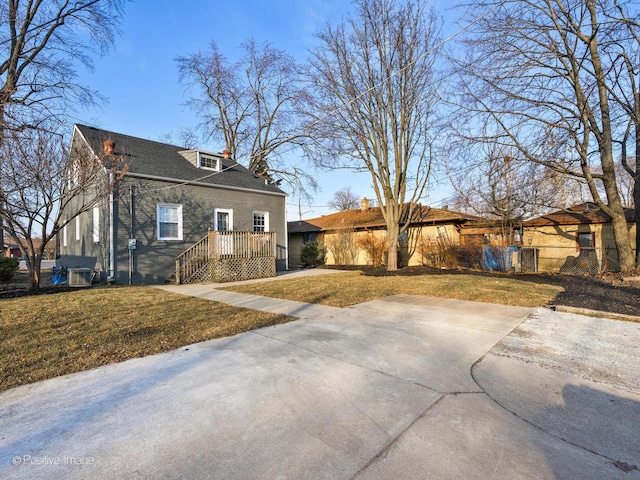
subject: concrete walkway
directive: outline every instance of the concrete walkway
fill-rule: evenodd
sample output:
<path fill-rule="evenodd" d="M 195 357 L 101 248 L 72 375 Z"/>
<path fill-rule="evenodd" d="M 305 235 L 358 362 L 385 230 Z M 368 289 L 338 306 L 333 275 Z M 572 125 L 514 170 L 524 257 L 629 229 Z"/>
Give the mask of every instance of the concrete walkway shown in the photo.
<path fill-rule="evenodd" d="M 225 292 L 201 285 L 161 288 L 240 306 L 300 316 L 298 321 L 185 347 L 169 352 L 12 389 L 0 394 L 0 478 L 205 479 L 352 479 L 460 479 L 568 479 L 639 479 L 640 452 L 637 436 L 640 396 L 631 384 L 619 384 L 614 377 L 604 386 L 597 372 L 584 376 L 544 365 L 543 354 L 532 361 L 532 351 L 519 356 L 513 338 L 524 338 L 546 314 L 574 344 L 589 342 L 590 327 L 572 336 L 576 318 L 553 312 L 446 299 L 400 295 L 341 309 Z M 637 366 L 640 325 L 626 324 L 616 330 L 627 346 L 618 377 Z"/>

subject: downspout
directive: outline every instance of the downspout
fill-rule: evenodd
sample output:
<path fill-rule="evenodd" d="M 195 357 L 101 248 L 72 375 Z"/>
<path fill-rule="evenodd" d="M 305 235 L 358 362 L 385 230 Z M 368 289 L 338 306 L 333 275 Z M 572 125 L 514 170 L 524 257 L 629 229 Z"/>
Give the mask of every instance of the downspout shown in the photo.
<path fill-rule="evenodd" d="M 130 186 L 130 235 L 129 239 L 135 239 L 134 228 L 134 186 L 132 183 Z M 128 252 L 129 254 L 129 277 L 128 284 L 132 285 L 133 270 L 134 262 L 134 251 L 129 244 Z"/>
<path fill-rule="evenodd" d="M 109 244 L 109 275 L 107 278 L 107 283 L 111 283 L 115 281 L 115 250 L 114 227 L 114 195 L 112 190 L 109 196 Z M 113 175 L 111 172 L 109 175 L 109 182 L 111 186 L 113 183 Z"/>
<path fill-rule="evenodd" d="M 284 227 L 285 249 L 285 271 L 289 271 L 288 252 L 288 235 L 287 208 L 287 204 L 286 200 L 287 198 L 285 195 L 284 206 L 284 221 Z"/>

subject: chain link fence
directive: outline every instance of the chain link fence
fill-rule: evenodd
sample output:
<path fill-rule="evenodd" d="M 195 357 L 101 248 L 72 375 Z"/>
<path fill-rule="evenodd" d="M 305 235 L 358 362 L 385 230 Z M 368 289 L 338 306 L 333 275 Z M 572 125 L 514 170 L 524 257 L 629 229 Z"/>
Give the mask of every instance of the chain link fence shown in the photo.
<path fill-rule="evenodd" d="M 604 271 L 615 271 L 619 269 L 617 251 L 613 248 L 537 246 L 518 247 L 514 246 L 460 246 L 433 244 L 432 248 L 419 248 L 422 258 L 422 264 L 438 268 L 452 268 L 459 267 L 478 268 L 493 271 L 509 271 L 529 273 L 561 273 L 577 275 L 596 275 Z"/>
<path fill-rule="evenodd" d="M 590 248 L 582 247 L 578 249 L 570 247 L 531 246 L 520 248 L 520 266 L 522 272 L 557 272 L 578 275 L 594 275 L 607 270 L 616 269 L 618 264 L 617 251 L 603 248 Z"/>

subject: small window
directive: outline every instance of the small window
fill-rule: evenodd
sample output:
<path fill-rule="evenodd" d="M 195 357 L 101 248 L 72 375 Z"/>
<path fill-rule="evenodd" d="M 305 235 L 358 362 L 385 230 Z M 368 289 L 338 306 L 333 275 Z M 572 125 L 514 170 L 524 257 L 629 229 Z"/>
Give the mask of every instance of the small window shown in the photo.
<path fill-rule="evenodd" d="M 92 228 L 93 242 L 95 243 L 99 243 L 100 227 L 100 211 L 99 207 L 94 207 L 93 210 L 93 219 Z"/>
<path fill-rule="evenodd" d="M 183 240 L 182 221 L 182 205 L 170 204 L 157 204 L 157 236 L 158 240 Z"/>
<path fill-rule="evenodd" d="M 309 243 L 314 242 L 317 240 L 317 237 L 315 233 L 304 233 L 303 236 L 303 243 L 305 244 Z"/>
<path fill-rule="evenodd" d="M 79 216 L 76 216 L 75 221 L 75 237 L 76 241 L 80 241 L 80 220 Z"/>
<path fill-rule="evenodd" d="M 220 171 L 220 160 L 219 158 L 200 153 L 199 152 L 198 158 L 199 156 L 199 167 L 202 168 L 216 171 Z"/>
<path fill-rule="evenodd" d="M 595 234 L 591 232 L 585 233 L 578 233 L 576 241 L 578 242 L 576 246 L 578 251 L 583 250 L 593 250 L 595 246 Z"/>
<path fill-rule="evenodd" d="M 68 244 L 67 237 L 67 224 L 65 224 L 63 228 L 62 237 L 63 235 L 63 245 L 65 248 Z"/>
<path fill-rule="evenodd" d="M 233 211 L 230 209 L 214 209 L 214 231 L 233 231 Z"/>
<path fill-rule="evenodd" d="M 254 211 L 253 214 L 253 232 L 264 232 L 269 231 L 268 218 L 268 212 Z"/>

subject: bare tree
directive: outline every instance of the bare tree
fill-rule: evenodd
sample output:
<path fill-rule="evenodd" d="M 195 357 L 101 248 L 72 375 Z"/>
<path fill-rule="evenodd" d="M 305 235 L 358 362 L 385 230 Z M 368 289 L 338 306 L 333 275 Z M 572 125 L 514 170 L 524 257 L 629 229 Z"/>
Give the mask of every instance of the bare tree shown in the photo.
<path fill-rule="evenodd" d="M 181 128 L 177 133 L 172 131 L 162 133 L 156 136 L 159 142 L 174 145 L 178 145 L 186 149 L 196 149 L 199 142 L 197 132 L 193 129 L 185 128 Z"/>
<path fill-rule="evenodd" d="M 584 182 L 597 206 L 611 218 L 620 267 L 624 271 L 632 270 L 635 264 L 628 227 L 617 184 L 615 169 L 616 140 L 621 141 L 626 121 L 618 122 L 614 111 L 613 92 L 616 87 L 612 75 L 616 62 L 620 61 L 617 52 L 626 48 L 621 39 L 628 30 L 628 22 L 611 17 L 618 7 L 626 11 L 635 6 L 633 1 L 524 0 L 490 1 L 473 2 L 464 6 L 469 15 L 480 18 L 467 39 L 467 58 L 455 60 L 456 70 L 462 72 L 458 86 L 459 105 L 467 114 L 462 121 L 469 127 L 469 138 L 481 118 L 490 117 L 498 127 L 492 132 L 475 132 L 477 140 L 500 144 L 518 151 L 518 160 L 537 163 Z"/>
<path fill-rule="evenodd" d="M 519 160 L 517 149 L 488 141 L 480 142 L 473 138 L 466 138 L 462 132 L 453 132 L 449 137 L 450 141 L 446 149 L 449 158 L 447 167 L 449 179 L 456 193 L 455 208 L 499 221 L 502 225 L 504 238 L 509 238 L 515 227 L 525 220 L 541 214 L 583 201 L 581 184 L 576 179 L 568 179 L 554 170 L 537 163 Z"/>
<path fill-rule="evenodd" d="M 359 199 L 356 194 L 353 193 L 350 187 L 346 187 L 339 190 L 335 192 L 333 197 L 328 205 L 338 211 L 345 211 L 353 209 L 358 208 L 359 204 Z"/>
<path fill-rule="evenodd" d="M 39 288 L 41 260 L 49 242 L 64 229 L 75 217 L 91 209 L 111 193 L 115 185 L 126 173 L 126 166 L 122 160 L 111 155 L 98 158 L 89 150 L 74 146 L 69 153 L 62 135 L 40 130 L 8 131 L 0 148 L 0 171 L 2 182 L 2 194 L 0 198 L 5 207 L 0 211 L 0 215 L 9 234 L 19 246 L 29 271 L 32 288 Z M 40 242 L 34 242 L 35 237 L 40 237 Z"/>
<path fill-rule="evenodd" d="M 201 127 L 208 137 L 223 141 L 233 158 L 247 158 L 246 165 L 254 174 L 260 175 L 273 182 L 283 179 L 296 191 L 303 193 L 309 188 L 316 189 L 315 179 L 303 167 L 286 161 L 285 154 L 306 141 L 307 137 L 298 120 L 299 104 L 306 96 L 300 85 L 296 64 L 293 57 L 267 43 L 259 44 L 252 39 L 242 44 L 244 56 L 235 63 L 229 61 L 219 50 L 215 41 L 211 42 L 210 50 L 176 58 L 181 80 L 187 82 L 192 91 L 188 104 L 202 119 Z"/>
<path fill-rule="evenodd" d="M 71 2 L 67 0 L 7 0 L 0 5 L 0 145 L 8 131 L 40 127 L 53 118 L 68 114 L 71 105 L 77 101 L 86 106 L 94 102 L 98 97 L 93 91 L 76 83 L 77 74 L 75 68 L 78 63 L 92 67 L 91 54 L 105 52 L 113 43 L 123 12 L 125 0 L 80 0 Z M 0 223 L 0 244 L 3 244 L 2 228 Z"/>
<path fill-rule="evenodd" d="M 396 271 L 399 236 L 408 226 L 415 202 L 422 196 L 428 181 L 431 165 L 431 130 L 436 100 L 434 78 L 438 24 L 435 12 L 428 9 L 423 1 L 397 2 L 393 0 L 355 0 L 355 14 L 335 27 L 328 25 L 318 36 L 323 45 L 312 52 L 309 69 L 309 81 L 314 90 L 313 135 L 317 140 L 315 158 L 319 165 L 331 168 L 347 168 L 370 172 L 374 190 L 387 226 L 388 258 L 387 269 Z M 405 202 L 409 203 L 407 221 L 401 221 L 402 207 Z"/>

